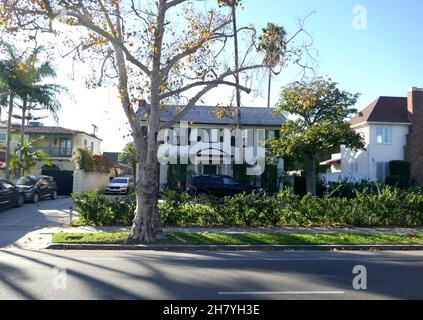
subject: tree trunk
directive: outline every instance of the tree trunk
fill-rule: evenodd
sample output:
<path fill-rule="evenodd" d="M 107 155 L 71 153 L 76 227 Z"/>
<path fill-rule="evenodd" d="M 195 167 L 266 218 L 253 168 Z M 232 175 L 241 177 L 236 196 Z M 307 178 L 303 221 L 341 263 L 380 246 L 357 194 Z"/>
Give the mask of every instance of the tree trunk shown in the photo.
<path fill-rule="evenodd" d="M 239 70 L 239 48 L 238 41 L 237 28 L 236 11 L 236 7 L 234 4 L 232 7 L 233 31 L 234 29 L 234 39 L 235 61 L 235 70 Z M 236 88 L 236 100 L 237 106 L 236 110 L 237 116 L 237 126 L 239 130 L 241 127 L 241 94 L 239 86 L 240 86 L 239 72 L 235 72 Z"/>
<path fill-rule="evenodd" d="M 270 108 L 271 104 L 271 90 L 272 74 L 272 70 L 273 69 L 269 68 L 269 72 L 268 85 L 268 100 L 267 107 Z"/>
<path fill-rule="evenodd" d="M 14 96 L 12 93 L 9 98 L 9 110 L 7 126 L 6 141 L 5 169 L 5 179 L 8 180 L 10 179 L 10 154 L 12 126 L 12 119 L 14 100 Z"/>
<path fill-rule="evenodd" d="M 311 195 L 316 195 L 316 160 L 315 156 L 313 156 L 308 159 L 307 158 L 306 169 L 307 173 L 306 174 L 306 186 L 307 192 L 313 194 Z"/>
<path fill-rule="evenodd" d="M 134 181 L 134 185 L 137 185 L 138 180 L 137 175 L 137 163 L 133 163 L 132 166 Z"/>
<path fill-rule="evenodd" d="M 24 136 L 25 126 L 25 122 L 27 107 L 27 99 L 25 98 L 23 99 L 22 110 L 22 115 L 20 133 L 20 141 L 21 147 L 24 143 Z M 21 164 L 23 159 L 23 155 L 22 152 L 20 152 L 19 157 L 19 163 L 18 167 L 17 178 L 20 178 L 22 175 L 22 168 Z"/>
<path fill-rule="evenodd" d="M 133 223 L 130 234 L 130 239 L 134 241 L 140 241 L 150 243 L 163 238 L 163 234 L 161 226 L 160 215 L 158 209 L 158 204 L 157 183 L 158 179 L 157 160 L 157 155 L 154 149 L 147 152 L 147 158 L 144 154 L 144 160 L 140 161 L 137 172 L 136 199 L 137 206 L 136 207 Z M 141 160 L 142 155 L 139 155 Z"/>

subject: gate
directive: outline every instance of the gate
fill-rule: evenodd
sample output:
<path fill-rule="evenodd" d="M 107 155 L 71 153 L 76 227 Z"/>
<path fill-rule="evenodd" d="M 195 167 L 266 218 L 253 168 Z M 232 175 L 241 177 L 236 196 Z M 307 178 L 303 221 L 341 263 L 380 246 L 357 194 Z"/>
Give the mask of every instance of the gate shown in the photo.
<path fill-rule="evenodd" d="M 65 196 L 70 196 L 73 191 L 73 171 L 67 171 L 47 170 L 43 170 L 42 173 L 44 175 L 53 177 L 58 187 L 58 195 Z"/>

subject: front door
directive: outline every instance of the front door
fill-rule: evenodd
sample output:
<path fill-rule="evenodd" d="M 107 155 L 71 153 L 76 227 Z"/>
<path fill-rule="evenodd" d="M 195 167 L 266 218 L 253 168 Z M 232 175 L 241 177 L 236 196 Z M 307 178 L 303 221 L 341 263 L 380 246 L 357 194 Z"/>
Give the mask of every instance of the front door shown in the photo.
<path fill-rule="evenodd" d="M 217 175 L 218 172 L 217 167 L 216 165 L 204 165 L 203 168 L 203 175 Z"/>

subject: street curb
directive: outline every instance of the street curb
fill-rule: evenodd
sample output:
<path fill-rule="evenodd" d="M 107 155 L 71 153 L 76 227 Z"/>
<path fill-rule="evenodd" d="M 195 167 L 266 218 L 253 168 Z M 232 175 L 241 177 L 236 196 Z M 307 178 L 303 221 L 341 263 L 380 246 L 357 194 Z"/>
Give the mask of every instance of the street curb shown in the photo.
<path fill-rule="evenodd" d="M 423 251 L 423 245 L 120 245 L 98 244 L 51 244 L 45 249 L 54 250 L 113 250 L 144 251 Z"/>

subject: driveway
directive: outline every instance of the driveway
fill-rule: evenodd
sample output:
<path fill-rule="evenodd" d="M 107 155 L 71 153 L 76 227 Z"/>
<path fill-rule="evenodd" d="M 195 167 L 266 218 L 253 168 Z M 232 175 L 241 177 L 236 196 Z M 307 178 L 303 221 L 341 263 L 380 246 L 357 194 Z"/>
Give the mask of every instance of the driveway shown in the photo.
<path fill-rule="evenodd" d="M 52 232 L 52 229 L 46 230 L 46 228 L 60 228 L 67 227 L 69 223 L 69 211 L 73 204 L 71 197 L 61 197 L 55 200 L 45 200 L 41 201 L 37 204 L 27 203 L 21 208 L 13 208 L 0 211 L 0 248 L 8 248 L 15 247 L 29 249 L 35 249 L 43 247 L 41 242 L 45 242 Z"/>

